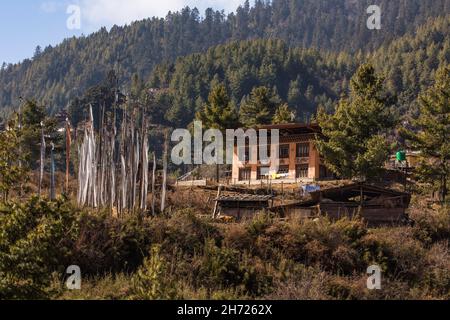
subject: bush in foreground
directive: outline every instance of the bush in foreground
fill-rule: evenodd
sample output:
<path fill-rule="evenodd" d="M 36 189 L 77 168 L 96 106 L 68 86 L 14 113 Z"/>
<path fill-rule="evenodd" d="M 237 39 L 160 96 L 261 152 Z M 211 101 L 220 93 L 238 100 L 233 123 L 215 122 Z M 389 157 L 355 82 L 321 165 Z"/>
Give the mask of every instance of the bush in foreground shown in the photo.
<path fill-rule="evenodd" d="M 78 210 L 64 199 L 50 202 L 34 198 L 23 204 L 9 204 L 0 208 L 0 294 L 2 299 L 182 299 L 426 299 L 448 299 L 450 290 L 449 241 L 445 216 L 425 217 L 413 227 L 369 229 L 358 219 L 333 222 L 325 217 L 312 221 L 280 221 L 269 215 L 261 214 L 252 221 L 239 224 L 223 224 L 197 217 L 193 210 L 183 210 L 170 217 L 114 219 L 105 214 Z M 69 265 L 80 265 L 83 279 L 81 292 L 64 290 L 65 270 Z M 373 263 L 383 268 L 382 291 L 369 291 L 366 286 L 367 277 L 366 270 Z"/>

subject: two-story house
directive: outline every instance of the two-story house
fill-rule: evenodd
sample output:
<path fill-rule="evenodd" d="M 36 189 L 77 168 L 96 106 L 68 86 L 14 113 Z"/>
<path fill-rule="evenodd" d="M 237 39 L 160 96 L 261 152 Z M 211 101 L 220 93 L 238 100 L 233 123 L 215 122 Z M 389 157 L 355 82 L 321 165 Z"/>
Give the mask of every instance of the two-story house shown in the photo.
<path fill-rule="evenodd" d="M 248 140 L 245 150 L 245 160 L 240 159 L 239 154 L 244 152 L 235 147 L 232 172 L 232 180 L 236 183 L 248 183 L 270 179 L 274 179 L 294 181 L 312 181 L 331 177 L 332 175 L 323 164 L 323 163 L 314 143 L 316 136 L 321 133 L 320 128 L 317 124 L 284 124 L 280 125 L 270 125 L 257 128 L 268 130 L 270 136 L 271 130 L 279 130 L 279 163 L 278 167 L 274 166 L 271 162 L 260 161 L 258 148 L 250 146 Z M 251 151 L 254 157 L 258 157 L 258 164 L 249 162 L 250 156 Z M 271 145 L 266 148 L 271 151 Z"/>

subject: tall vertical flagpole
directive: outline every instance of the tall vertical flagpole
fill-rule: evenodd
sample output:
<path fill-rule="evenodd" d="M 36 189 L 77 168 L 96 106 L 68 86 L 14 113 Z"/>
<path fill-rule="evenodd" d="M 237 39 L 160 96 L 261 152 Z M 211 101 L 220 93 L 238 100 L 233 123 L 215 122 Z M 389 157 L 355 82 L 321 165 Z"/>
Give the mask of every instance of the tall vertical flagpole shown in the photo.
<path fill-rule="evenodd" d="M 165 213 L 164 212 L 166 208 L 166 204 L 167 184 L 167 180 L 168 160 L 168 145 L 169 133 L 168 129 L 166 129 L 165 136 L 164 152 L 163 161 L 163 182 L 162 186 L 161 203 L 161 213 Z"/>
<path fill-rule="evenodd" d="M 51 143 L 51 179 L 50 196 L 50 200 L 54 200 L 56 199 L 56 195 L 55 176 L 55 166 L 54 151 L 54 147 L 55 149 L 54 143 Z"/>
<path fill-rule="evenodd" d="M 153 162 L 152 181 L 152 215 L 155 216 L 155 212 L 156 196 L 156 186 L 155 188 L 156 180 L 156 171 L 157 167 L 156 158 L 156 154 L 154 151 L 153 156 Z"/>
<path fill-rule="evenodd" d="M 70 123 L 68 118 L 66 118 L 66 167 L 65 186 L 65 191 L 68 195 L 69 193 L 69 184 L 70 166 L 70 162 L 71 142 L 71 128 Z"/>
<path fill-rule="evenodd" d="M 22 132 L 22 105 L 23 99 L 24 98 L 20 97 L 20 101 L 18 115 L 18 129 L 20 136 Z M 21 181 L 20 186 L 19 196 L 21 197 L 23 193 L 23 185 Z M 18 163 L 20 170 L 22 167 L 22 162 L 20 158 Z M 22 154 L 22 147 L 20 142 L 19 147 L 19 154 Z"/>
<path fill-rule="evenodd" d="M 42 192 L 42 184 L 44 172 L 45 153 L 46 147 L 44 132 L 44 126 L 42 122 L 41 123 L 41 141 L 40 160 L 40 164 L 39 183 L 39 191 L 38 193 L 39 197 L 41 196 Z"/>

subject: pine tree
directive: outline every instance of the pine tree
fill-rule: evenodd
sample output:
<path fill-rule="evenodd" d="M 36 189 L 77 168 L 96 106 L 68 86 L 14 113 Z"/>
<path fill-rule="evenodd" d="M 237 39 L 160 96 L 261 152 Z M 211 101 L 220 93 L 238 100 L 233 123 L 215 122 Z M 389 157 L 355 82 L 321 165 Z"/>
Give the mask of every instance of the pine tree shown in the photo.
<path fill-rule="evenodd" d="M 436 80 L 434 85 L 423 93 L 420 97 L 420 117 L 412 123 L 418 130 L 415 132 L 406 129 L 402 131 L 403 135 L 407 138 L 413 148 L 420 151 L 421 162 L 416 173 L 419 180 L 430 185 L 440 193 L 441 199 L 444 203 L 448 195 L 448 188 L 450 173 L 450 66 L 440 68 L 436 74 Z"/>
<path fill-rule="evenodd" d="M 213 88 L 208 97 L 208 103 L 204 106 L 203 110 L 197 113 L 196 120 L 202 121 L 204 126 L 209 129 L 213 128 L 218 129 L 224 132 L 227 129 L 232 129 L 239 126 L 238 118 L 238 114 L 235 106 L 230 99 L 228 95 L 225 87 L 222 83 Z"/>
<path fill-rule="evenodd" d="M 235 128 L 239 126 L 239 119 L 236 107 L 231 101 L 223 84 L 219 84 L 213 88 L 208 97 L 208 103 L 204 106 L 203 110 L 196 115 L 197 120 L 202 121 L 204 127 L 208 129 L 217 129 L 225 133 L 226 130 Z M 216 178 L 218 184 L 220 181 L 220 165 L 217 163 L 216 170 Z"/>
<path fill-rule="evenodd" d="M 142 93 L 144 89 L 144 83 L 139 77 L 137 74 L 134 74 L 132 78 L 131 84 L 130 97 L 130 98 L 134 104 L 136 102 L 141 98 Z"/>
<path fill-rule="evenodd" d="M 386 98 L 383 85 L 383 79 L 376 75 L 373 67 L 369 65 L 362 65 L 352 79 L 350 97 L 342 99 L 336 108 L 335 114 L 329 115 L 321 108 L 318 114 L 318 121 L 322 129 L 324 137 L 317 142 L 318 151 L 324 156 L 327 167 L 342 178 L 358 178 L 362 180 L 374 177 L 382 170 L 389 154 L 389 146 L 385 137 L 388 132 L 394 125 L 395 121 L 389 113 L 390 99 Z"/>
<path fill-rule="evenodd" d="M 299 76 L 295 81 L 291 81 L 289 85 L 288 98 L 287 96 L 288 102 L 290 107 L 293 107 L 298 108 L 301 101 L 300 81 Z"/>
<path fill-rule="evenodd" d="M 44 131 L 46 136 L 51 137 L 52 141 L 58 146 L 63 142 L 63 136 L 57 132 L 57 119 L 47 116 L 46 111 L 46 107 L 31 100 L 27 100 L 22 111 L 22 128 L 20 136 L 22 146 L 22 150 L 27 157 L 31 168 L 36 167 L 36 160 L 39 159 L 41 135 L 41 124 L 43 125 Z"/>
<path fill-rule="evenodd" d="M 273 119 L 273 124 L 284 124 L 293 122 L 295 119 L 295 113 L 291 110 L 287 104 L 284 104 L 277 108 L 275 115 Z"/>
<path fill-rule="evenodd" d="M 19 189 L 19 186 L 27 180 L 26 171 L 26 167 L 24 164 L 24 153 L 20 148 L 20 133 L 17 127 L 16 121 L 11 121 L 8 125 L 9 129 L 0 132 L 0 190 L 4 202 L 8 201 L 8 197 L 11 191 L 15 189 Z"/>
<path fill-rule="evenodd" d="M 240 119 L 243 125 L 247 127 L 254 127 L 259 125 L 270 124 L 272 120 L 279 102 L 279 98 L 273 96 L 273 95 L 269 89 L 265 87 L 258 87 L 253 89 L 249 97 L 243 100 L 241 104 L 240 115 Z"/>
<path fill-rule="evenodd" d="M 41 46 L 38 45 L 35 49 L 33 56 L 33 59 L 39 58 L 40 57 L 42 53 L 42 49 Z"/>

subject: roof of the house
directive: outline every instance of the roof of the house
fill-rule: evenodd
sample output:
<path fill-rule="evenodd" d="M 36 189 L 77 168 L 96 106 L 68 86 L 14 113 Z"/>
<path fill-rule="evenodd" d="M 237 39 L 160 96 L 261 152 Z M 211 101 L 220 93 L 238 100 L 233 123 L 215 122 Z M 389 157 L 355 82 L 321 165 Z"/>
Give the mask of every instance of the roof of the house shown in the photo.
<path fill-rule="evenodd" d="M 255 195 L 243 194 L 239 194 L 237 195 L 226 195 L 218 197 L 215 201 L 222 202 L 266 202 L 272 199 L 272 196 L 268 195 Z"/>
<path fill-rule="evenodd" d="M 357 197 L 361 195 L 361 193 L 366 197 L 372 198 L 376 198 L 384 196 L 387 197 L 403 197 L 410 198 L 410 194 L 401 192 L 386 188 L 368 184 L 364 183 L 355 183 L 349 185 L 327 189 L 322 190 L 311 193 L 312 200 L 319 201 L 324 198 L 336 201 L 347 201 L 352 198 Z"/>
<path fill-rule="evenodd" d="M 258 129 L 275 130 L 279 130 L 290 135 L 303 134 L 320 133 L 321 131 L 320 127 L 318 124 L 314 123 L 309 124 L 301 123 L 290 123 L 288 124 L 266 125 L 258 127 Z"/>
<path fill-rule="evenodd" d="M 275 208 L 300 207 L 309 207 L 319 205 L 323 199 L 327 199 L 337 203 L 352 203 L 352 198 L 359 197 L 362 192 L 367 201 L 379 198 L 391 198 L 404 197 L 403 205 L 408 208 L 411 198 L 410 194 L 364 183 L 354 183 L 344 186 L 326 189 L 310 193 L 310 197 L 306 199 L 282 205 Z"/>

